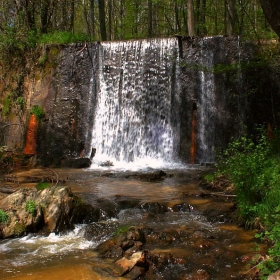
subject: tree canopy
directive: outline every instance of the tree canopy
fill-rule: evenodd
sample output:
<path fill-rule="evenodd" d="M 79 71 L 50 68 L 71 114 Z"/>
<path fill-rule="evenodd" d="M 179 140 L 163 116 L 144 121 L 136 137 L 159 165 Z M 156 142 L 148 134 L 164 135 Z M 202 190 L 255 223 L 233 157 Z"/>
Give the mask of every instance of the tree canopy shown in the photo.
<path fill-rule="evenodd" d="M 176 34 L 193 36 L 232 35 L 241 35 L 247 38 L 254 39 L 275 37 L 275 33 L 270 28 L 268 21 L 279 35 L 280 24 L 273 24 L 273 18 L 279 18 L 278 0 L 261 1 L 255 0 L 131 0 L 2 0 L 0 6 L 0 34 L 16 32 L 17 36 L 29 34 L 39 35 L 57 32 L 64 32 L 84 34 L 91 40 L 119 40 L 137 38 L 172 36 Z M 262 10 L 261 3 L 267 16 L 267 21 Z"/>

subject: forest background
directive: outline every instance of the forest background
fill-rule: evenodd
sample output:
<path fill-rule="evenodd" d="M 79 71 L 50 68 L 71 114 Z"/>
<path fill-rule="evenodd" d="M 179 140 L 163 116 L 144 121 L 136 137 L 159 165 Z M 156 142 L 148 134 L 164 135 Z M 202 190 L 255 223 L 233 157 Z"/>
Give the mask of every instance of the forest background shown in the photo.
<path fill-rule="evenodd" d="M 248 39 L 255 40 L 275 38 L 276 34 L 272 30 L 265 17 L 260 2 L 268 1 L 250 0 L 1 0 L 0 7 L 0 48 L 13 47 L 20 44 L 22 49 L 26 45 L 31 46 L 38 42 L 45 43 L 67 43 L 73 41 L 97 41 L 133 39 L 155 37 L 165 37 L 177 35 L 190 36 L 235 35 L 241 35 Z"/>

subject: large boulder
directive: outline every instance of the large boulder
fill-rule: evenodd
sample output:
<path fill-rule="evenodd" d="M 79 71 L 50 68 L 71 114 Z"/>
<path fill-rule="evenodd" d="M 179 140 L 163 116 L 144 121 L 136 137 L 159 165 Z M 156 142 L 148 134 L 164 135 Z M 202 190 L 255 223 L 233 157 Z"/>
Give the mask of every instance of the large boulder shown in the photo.
<path fill-rule="evenodd" d="M 0 237 L 5 238 L 22 235 L 31 232 L 44 232 L 42 233 L 58 232 L 73 228 L 74 224 L 77 223 L 97 221 L 99 218 L 99 210 L 94 208 L 72 193 L 69 187 L 63 187 L 56 186 L 38 191 L 35 189 L 21 189 L 0 201 L 0 209 L 4 210 L 8 217 L 8 222 L 0 224 Z"/>

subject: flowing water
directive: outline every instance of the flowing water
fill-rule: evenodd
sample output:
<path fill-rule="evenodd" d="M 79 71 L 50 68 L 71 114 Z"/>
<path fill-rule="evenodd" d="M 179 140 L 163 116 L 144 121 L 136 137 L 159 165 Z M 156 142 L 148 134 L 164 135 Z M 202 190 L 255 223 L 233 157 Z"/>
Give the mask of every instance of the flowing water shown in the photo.
<path fill-rule="evenodd" d="M 114 42 L 102 43 L 100 48 L 98 77 L 99 83 L 99 90 L 97 94 L 95 108 L 96 108 L 95 121 L 92 134 L 92 147 L 96 149 L 96 154 L 94 160 L 96 164 L 106 160 L 122 162 L 140 162 L 154 160 L 165 162 L 173 161 L 178 153 L 178 139 L 180 123 L 178 109 L 178 105 L 180 101 L 178 55 L 178 45 L 176 37 L 168 39 L 156 39 L 120 42 Z"/>
<path fill-rule="evenodd" d="M 93 205 L 100 208 L 103 214 L 100 222 L 90 225 L 94 233 L 91 238 L 87 238 L 87 225 L 79 225 L 72 231 L 58 235 L 53 233 L 48 236 L 32 235 L 0 242 L 0 271 L 1 279 L 94 279 L 115 279 L 110 268 L 113 261 L 109 259 L 101 259 L 95 250 L 96 246 L 112 236 L 119 226 L 138 226 L 143 228 L 147 240 L 145 249 L 167 261 L 162 266 L 147 273 L 146 279 L 248 279 L 244 273 L 249 270 L 248 262 L 256 252 L 256 241 L 254 237 L 254 232 L 246 230 L 228 222 L 233 204 L 231 198 L 221 198 L 217 196 L 208 195 L 206 190 L 200 189 L 198 177 L 205 169 L 198 167 L 182 170 L 166 170 L 167 176 L 163 180 L 151 181 L 147 176 L 151 171 L 134 172 L 128 171 L 115 171 L 109 168 L 101 170 L 56 170 L 58 175 L 74 192 Z M 22 183 L 21 187 L 31 187 L 35 184 L 26 184 Z M 161 211 L 162 207 L 166 207 L 167 211 Z M 207 278 L 189 278 L 198 276 Z M 20 176 L 20 172 L 15 175 Z"/>

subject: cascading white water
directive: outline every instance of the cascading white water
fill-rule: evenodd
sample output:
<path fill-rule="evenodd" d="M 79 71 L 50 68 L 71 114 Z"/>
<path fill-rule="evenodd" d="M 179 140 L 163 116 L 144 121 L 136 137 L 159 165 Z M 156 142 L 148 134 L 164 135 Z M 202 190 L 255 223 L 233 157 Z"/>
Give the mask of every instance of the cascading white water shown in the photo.
<path fill-rule="evenodd" d="M 201 51 L 200 62 L 203 69 L 199 71 L 200 89 L 200 94 L 198 102 L 199 106 L 198 113 L 198 127 L 197 140 L 199 144 L 198 155 L 199 161 L 204 163 L 207 162 L 215 162 L 215 137 L 214 133 L 215 129 L 215 118 L 216 114 L 215 99 L 215 85 L 213 69 L 213 51 L 207 50 L 207 48 Z M 207 37 L 203 40 L 209 40 Z M 204 42 L 202 40 L 202 45 Z"/>
<path fill-rule="evenodd" d="M 157 39 L 133 41 L 101 43 L 99 59 L 99 87 L 96 98 L 97 102 L 95 108 L 96 113 L 92 136 L 92 147 L 96 149 L 95 162 L 111 161 L 116 162 L 135 162 L 139 164 L 150 165 L 154 161 L 172 163 L 176 157 L 180 125 L 178 107 L 176 112 L 175 105 L 180 103 L 180 85 L 178 75 L 178 45 L 176 37 L 167 39 Z"/>

